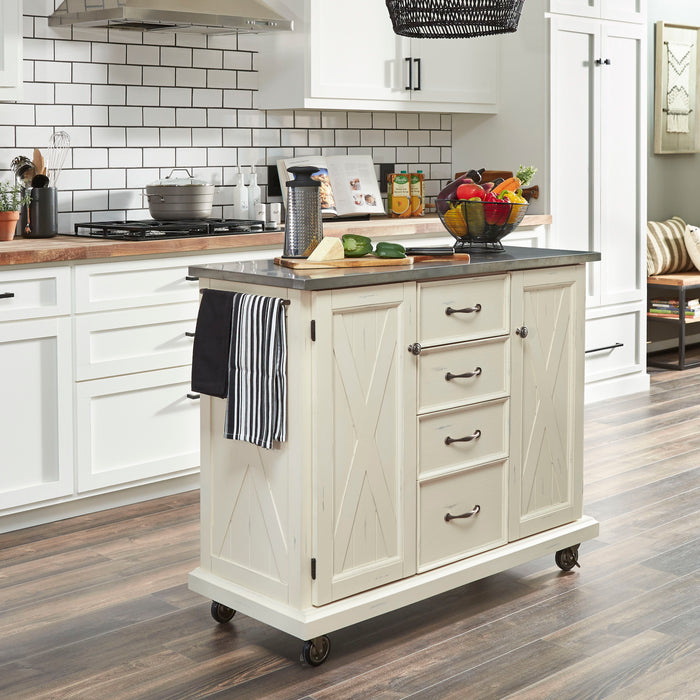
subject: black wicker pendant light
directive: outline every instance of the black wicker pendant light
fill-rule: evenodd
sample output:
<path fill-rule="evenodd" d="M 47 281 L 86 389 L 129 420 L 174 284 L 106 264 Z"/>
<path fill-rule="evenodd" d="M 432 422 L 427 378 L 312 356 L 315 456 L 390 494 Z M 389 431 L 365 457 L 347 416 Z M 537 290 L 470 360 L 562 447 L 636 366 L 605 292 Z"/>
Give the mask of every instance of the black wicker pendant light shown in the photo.
<path fill-rule="evenodd" d="M 524 0 L 386 0 L 395 33 L 404 36 L 416 38 L 464 38 L 516 32 Z"/>

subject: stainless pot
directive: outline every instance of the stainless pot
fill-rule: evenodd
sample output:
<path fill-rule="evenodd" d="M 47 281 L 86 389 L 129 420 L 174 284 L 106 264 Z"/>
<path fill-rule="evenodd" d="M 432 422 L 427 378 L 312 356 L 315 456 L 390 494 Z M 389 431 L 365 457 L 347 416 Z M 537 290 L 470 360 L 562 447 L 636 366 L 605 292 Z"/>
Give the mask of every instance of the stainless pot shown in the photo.
<path fill-rule="evenodd" d="M 211 217 L 215 186 L 192 177 L 191 173 L 186 168 L 174 168 L 167 177 L 146 186 L 146 193 L 150 214 L 155 220 L 201 219 Z M 189 177 L 173 178 L 173 173 L 178 170 L 184 170 Z"/>

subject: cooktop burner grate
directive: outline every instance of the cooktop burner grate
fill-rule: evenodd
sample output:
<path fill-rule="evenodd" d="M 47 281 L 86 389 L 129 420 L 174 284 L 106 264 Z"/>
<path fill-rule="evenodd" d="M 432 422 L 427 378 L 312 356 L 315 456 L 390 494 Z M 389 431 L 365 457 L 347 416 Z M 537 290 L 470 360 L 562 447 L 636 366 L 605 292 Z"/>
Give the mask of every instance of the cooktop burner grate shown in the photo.
<path fill-rule="evenodd" d="M 145 220 L 91 222 L 74 224 L 75 236 L 94 237 L 116 240 L 130 240 L 137 241 L 195 237 L 199 236 L 230 235 L 245 233 L 262 232 L 265 224 L 261 221 L 237 219 L 214 219 L 192 220 L 162 221 L 149 219 Z"/>

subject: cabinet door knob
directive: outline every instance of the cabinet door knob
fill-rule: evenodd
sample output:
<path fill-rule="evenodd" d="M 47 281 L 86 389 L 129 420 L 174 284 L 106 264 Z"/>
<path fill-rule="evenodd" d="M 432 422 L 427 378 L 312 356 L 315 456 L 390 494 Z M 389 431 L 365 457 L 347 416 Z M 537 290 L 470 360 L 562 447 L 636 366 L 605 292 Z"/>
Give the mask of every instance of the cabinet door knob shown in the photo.
<path fill-rule="evenodd" d="M 449 381 L 456 378 L 469 378 L 473 377 L 478 376 L 482 373 L 482 369 L 480 367 L 476 367 L 473 371 L 467 372 L 460 374 L 454 374 L 448 371 L 445 376 L 445 380 Z"/>
<path fill-rule="evenodd" d="M 422 348 L 421 344 L 417 342 L 408 346 L 408 350 L 411 354 L 416 355 L 416 356 L 421 354 Z"/>
<path fill-rule="evenodd" d="M 469 442 L 479 438 L 481 435 L 481 431 L 478 429 L 471 435 L 460 438 L 452 438 L 449 436 L 446 437 L 444 441 L 447 446 L 453 443 L 460 442 Z"/>
<path fill-rule="evenodd" d="M 528 328 L 525 326 L 516 329 L 515 333 L 523 339 L 527 337 L 529 333 Z"/>
<path fill-rule="evenodd" d="M 198 276 L 194 276 L 188 275 L 184 278 L 188 281 L 198 281 L 199 279 L 199 277 Z"/>
<path fill-rule="evenodd" d="M 186 337 L 190 337 L 193 338 L 195 337 L 195 333 L 190 331 L 186 331 L 185 334 Z"/>
<path fill-rule="evenodd" d="M 186 396 L 187 396 L 187 398 L 194 400 L 196 400 L 200 398 L 200 394 L 198 393 L 196 393 L 188 392 Z"/>
<path fill-rule="evenodd" d="M 480 312 L 482 308 L 481 304 L 477 304 L 474 306 L 461 309 L 454 309 L 448 306 L 445 310 L 445 314 L 449 316 L 453 314 L 459 313 L 463 313 L 467 314 L 472 313 L 476 313 Z"/>
<path fill-rule="evenodd" d="M 0 299 L 5 298 L 12 298 L 16 295 L 14 293 L 10 292 L 6 292 L 4 293 L 0 293 Z"/>
<path fill-rule="evenodd" d="M 458 515 L 453 515 L 449 513 L 449 512 L 445 514 L 444 519 L 447 523 L 448 522 L 454 519 L 462 519 L 469 518 L 475 515 L 480 512 L 480 505 L 476 504 L 472 510 L 462 514 Z"/>

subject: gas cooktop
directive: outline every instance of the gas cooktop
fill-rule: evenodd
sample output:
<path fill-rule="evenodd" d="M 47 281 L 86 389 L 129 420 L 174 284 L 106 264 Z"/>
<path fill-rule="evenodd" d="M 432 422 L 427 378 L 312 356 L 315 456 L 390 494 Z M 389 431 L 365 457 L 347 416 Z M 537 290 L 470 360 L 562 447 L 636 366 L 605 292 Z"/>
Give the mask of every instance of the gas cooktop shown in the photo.
<path fill-rule="evenodd" d="M 263 221 L 231 219 L 214 219 L 159 221 L 151 219 L 144 220 L 90 222 L 86 223 L 76 223 L 74 227 L 76 236 L 95 237 L 116 240 L 130 240 L 134 241 L 153 240 L 221 235 L 230 235 L 259 232 L 263 231 L 264 225 Z"/>

